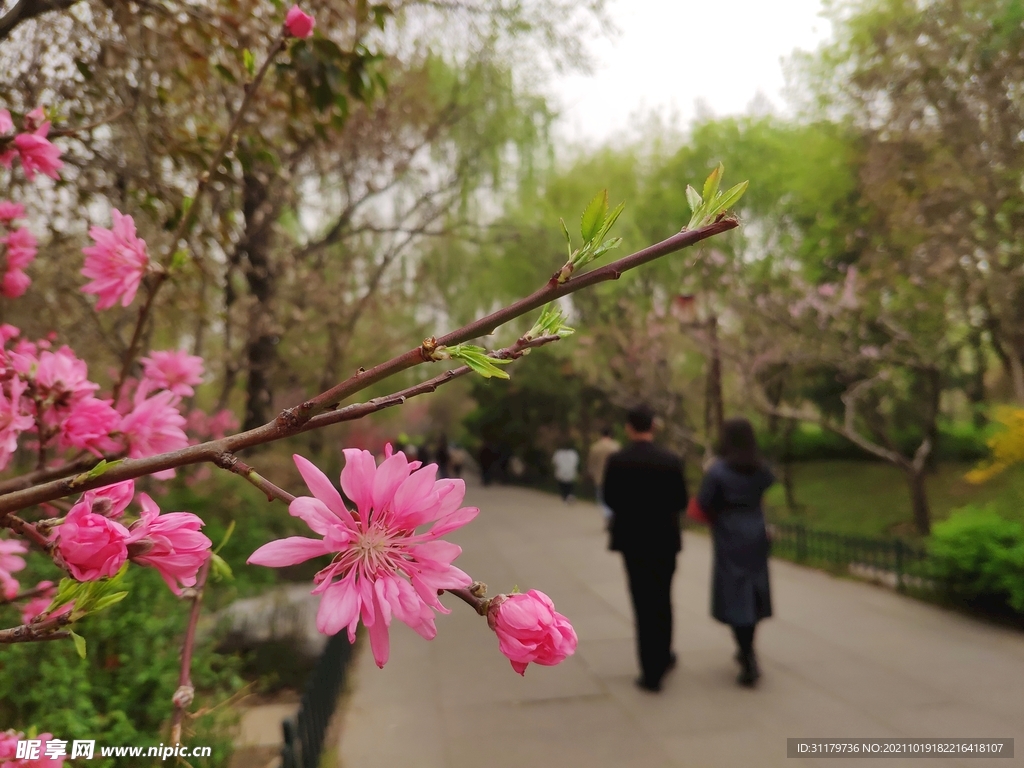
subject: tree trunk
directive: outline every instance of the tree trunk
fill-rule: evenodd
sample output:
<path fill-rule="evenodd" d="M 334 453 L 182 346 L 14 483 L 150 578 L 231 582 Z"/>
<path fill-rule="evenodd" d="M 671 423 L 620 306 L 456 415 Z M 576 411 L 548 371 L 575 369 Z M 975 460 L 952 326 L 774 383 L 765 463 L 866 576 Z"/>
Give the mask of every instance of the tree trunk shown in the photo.
<path fill-rule="evenodd" d="M 982 428 L 987 425 L 985 379 L 987 371 L 987 361 L 982 329 L 972 327 L 968 336 L 968 342 L 973 360 L 973 366 L 964 390 L 971 407 L 973 423 L 978 429 Z"/>
<path fill-rule="evenodd" d="M 273 272 L 269 252 L 273 205 L 269 198 L 270 190 L 264 176 L 254 171 L 243 176 L 244 191 L 243 210 L 246 226 L 245 234 L 239 248 L 246 258 L 242 264 L 251 299 L 245 354 L 247 373 L 245 417 L 242 430 L 254 429 L 270 420 L 273 401 L 272 371 L 277 360 L 276 345 L 278 341 L 272 309 L 274 290 Z"/>
<path fill-rule="evenodd" d="M 717 317 L 712 314 L 707 321 L 708 345 L 708 367 L 706 379 L 705 408 L 705 431 L 708 449 L 712 450 L 721 434 L 724 417 L 722 391 L 720 350 L 717 331 Z"/>
<path fill-rule="evenodd" d="M 798 512 L 800 507 L 795 497 L 792 454 L 792 435 L 797 423 L 795 419 L 787 419 L 784 427 L 781 458 L 782 482 L 785 494 L 785 500 L 787 508 L 790 512 Z"/>
<path fill-rule="evenodd" d="M 930 507 L 925 482 L 927 474 L 922 461 L 922 466 L 908 466 L 903 468 L 910 492 L 914 524 L 917 532 L 923 536 L 930 535 Z"/>

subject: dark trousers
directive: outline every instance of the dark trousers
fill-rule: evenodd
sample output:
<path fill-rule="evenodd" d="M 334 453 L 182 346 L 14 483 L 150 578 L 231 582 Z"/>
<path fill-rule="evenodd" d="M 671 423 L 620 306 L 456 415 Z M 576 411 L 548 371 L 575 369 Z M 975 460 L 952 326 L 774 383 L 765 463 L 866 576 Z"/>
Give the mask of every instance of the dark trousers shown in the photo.
<path fill-rule="evenodd" d="M 558 481 L 561 498 L 565 501 L 573 494 L 574 486 L 574 482 L 570 481 L 568 482 L 562 481 Z"/>
<path fill-rule="evenodd" d="M 676 553 L 629 552 L 623 553 L 634 610 L 639 660 L 645 681 L 656 685 L 660 682 L 669 664 L 671 652 L 672 626 L 671 584 L 676 566 Z"/>
<path fill-rule="evenodd" d="M 733 625 L 732 629 L 737 645 L 741 657 L 750 657 L 753 653 L 753 643 L 756 625 Z"/>

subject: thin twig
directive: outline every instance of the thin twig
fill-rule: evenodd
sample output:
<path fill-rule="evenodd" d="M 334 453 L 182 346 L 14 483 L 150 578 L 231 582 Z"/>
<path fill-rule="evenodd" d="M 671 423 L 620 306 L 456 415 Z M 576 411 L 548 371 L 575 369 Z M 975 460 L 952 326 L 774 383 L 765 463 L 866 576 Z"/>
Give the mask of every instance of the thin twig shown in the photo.
<path fill-rule="evenodd" d="M 0 630 L 0 644 L 8 644 L 60 639 L 69 637 L 71 633 L 59 630 L 71 622 L 71 613 L 66 613 L 59 616 L 48 618 L 40 622 L 27 624 L 7 629 Z"/>
<path fill-rule="evenodd" d="M 257 473 L 253 468 L 230 453 L 223 453 L 213 461 L 219 467 L 240 476 L 262 491 L 267 496 L 268 502 L 277 499 L 289 504 L 295 500 L 295 496 L 277 486 Z"/>
<path fill-rule="evenodd" d="M 199 569 L 196 583 L 193 588 L 192 604 L 187 628 L 183 644 L 178 688 L 173 696 L 174 710 L 172 718 L 170 744 L 180 743 L 183 718 L 194 698 L 194 689 L 191 682 L 191 664 L 202 598 L 209 571 L 212 558 L 208 558 Z"/>
<path fill-rule="evenodd" d="M 313 427 L 307 427 L 319 407 L 323 411 L 335 405 L 340 397 L 347 397 L 399 372 L 428 361 L 422 345 L 370 370 L 360 373 L 301 406 L 286 410 L 274 420 L 256 428 L 224 438 L 145 458 L 124 460 L 106 470 L 102 475 L 92 477 L 87 473 L 0 495 L 0 515 L 83 491 L 187 465 L 214 461 L 217 456 L 285 438 L 336 421 L 324 418 Z M 623 272 L 736 227 L 738 223 L 732 219 L 724 219 L 701 229 L 685 231 L 608 265 L 574 277 L 559 285 L 551 279 L 545 287 L 528 297 L 433 341 L 437 345 L 449 346 L 488 334 L 498 327 L 555 299 L 602 282 L 619 278 Z"/>

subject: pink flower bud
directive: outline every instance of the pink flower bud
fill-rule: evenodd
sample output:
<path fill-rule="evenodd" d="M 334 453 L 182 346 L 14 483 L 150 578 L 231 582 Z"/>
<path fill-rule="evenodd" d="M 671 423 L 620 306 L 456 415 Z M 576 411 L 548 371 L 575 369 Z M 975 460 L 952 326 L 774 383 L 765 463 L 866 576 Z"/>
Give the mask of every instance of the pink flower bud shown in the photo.
<path fill-rule="evenodd" d="M 83 499 L 74 505 L 62 524 L 56 528 L 58 539 L 58 550 L 71 571 L 73 577 L 80 581 L 89 581 L 114 576 L 127 559 L 127 540 L 130 533 L 123 525 L 91 511 L 91 502 Z"/>
<path fill-rule="evenodd" d="M 577 636 L 567 618 L 555 611 L 553 603 L 547 595 L 537 590 L 530 590 L 524 594 L 498 595 L 490 601 L 487 616 L 488 624 L 497 634 L 499 641 L 499 650 L 509 659 L 514 670 L 523 676 L 530 662 L 548 666 L 556 665 L 575 652 L 577 644 Z"/>
<path fill-rule="evenodd" d="M 315 19 L 301 10 L 298 5 L 293 5 L 289 10 L 286 16 L 285 22 L 285 26 L 290 36 L 298 38 L 307 38 L 312 35 L 315 24 Z"/>
<path fill-rule="evenodd" d="M 142 517 L 131 526 L 129 546 L 129 553 L 132 561 L 138 564 L 155 568 L 172 591 L 177 595 L 181 595 L 181 586 L 190 587 L 195 586 L 199 569 L 210 556 L 211 541 L 198 530 L 204 525 L 202 520 L 192 513 L 176 512 L 161 514 L 159 507 L 146 493 L 140 493 L 138 497 L 142 506 Z"/>

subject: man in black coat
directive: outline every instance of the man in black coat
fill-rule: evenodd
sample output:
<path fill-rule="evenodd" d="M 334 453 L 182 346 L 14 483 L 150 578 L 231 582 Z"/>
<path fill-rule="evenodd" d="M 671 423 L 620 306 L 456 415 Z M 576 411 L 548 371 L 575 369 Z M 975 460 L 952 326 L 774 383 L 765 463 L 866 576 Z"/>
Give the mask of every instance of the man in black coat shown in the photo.
<path fill-rule="evenodd" d="M 671 583 L 675 571 L 677 554 L 681 549 L 680 516 L 687 506 L 688 500 L 681 458 L 675 454 L 654 444 L 653 412 L 644 405 L 628 411 L 626 432 L 631 444 L 609 457 L 604 477 L 603 498 L 614 514 L 611 526 L 610 550 L 622 552 L 634 609 L 639 657 L 643 674 L 636 682 L 639 687 L 652 692 L 660 690 L 662 676 L 676 664 L 675 654 L 671 650 L 672 628 Z"/>

